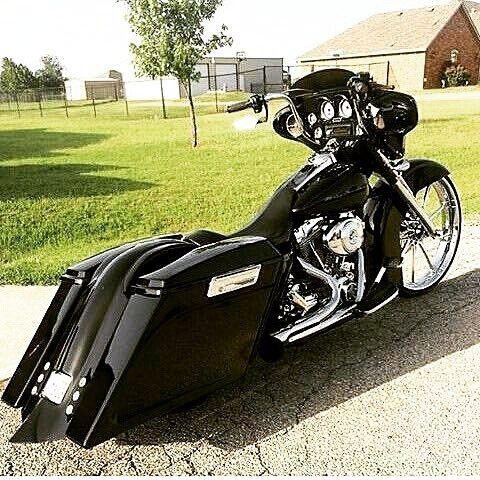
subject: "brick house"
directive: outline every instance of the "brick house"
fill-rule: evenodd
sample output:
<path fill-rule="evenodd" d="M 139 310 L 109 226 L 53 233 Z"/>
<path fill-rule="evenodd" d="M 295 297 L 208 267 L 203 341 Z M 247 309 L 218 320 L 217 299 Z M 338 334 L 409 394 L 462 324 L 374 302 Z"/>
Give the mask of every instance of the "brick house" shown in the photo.
<path fill-rule="evenodd" d="M 356 71 L 367 70 L 380 82 L 392 84 L 402 90 L 416 90 L 441 87 L 442 74 L 451 60 L 467 69 L 471 76 L 470 83 L 478 83 L 480 71 L 480 3 L 454 0 L 447 4 L 374 15 L 302 55 L 298 60 L 304 74 L 313 70 L 338 66 Z"/>

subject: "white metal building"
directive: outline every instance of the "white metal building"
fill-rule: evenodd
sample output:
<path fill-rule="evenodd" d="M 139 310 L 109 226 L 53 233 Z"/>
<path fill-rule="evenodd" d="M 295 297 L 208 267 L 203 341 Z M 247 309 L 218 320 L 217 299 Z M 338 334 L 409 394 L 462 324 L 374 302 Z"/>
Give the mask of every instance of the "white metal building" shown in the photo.
<path fill-rule="evenodd" d="M 161 100 L 162 96 L 162 85 L 163 87 L 163 98 L 169 100 L 179 100 L 181 97 L 181 93 L 179 83 L 177 79 L 173 77 L 164 77 L 161 82 L 157 80 L 142 79 L 137 81 L 125 82 L 124 87 L 125 97 L 129 100 L 136 101 Z"/>
<path fill-rule="evenodd" d="M 192 92 L 195 97 L 209 91 L 243 91 L 251 93 L 276 92 L 283 91 L 283 58 L 246 58 L 224 57 L 207 57 L 198 63 L 197 70 L 201 75 L 200 79 L 192 84 Z M 175 77 L 171 76 L 156 80 L 145 78 L 132 81 L 124 82 L 121 73 L 115 70 L 111 70 L 104 75 L 96 78 L 66 80 L 65 85 L 67 100 L 116 99 L 124 98 L 134 101 L 161 100 L 163 86 L 163 98 L 169 100 L 178 100 L 187 96 L 186 90 Z"/>

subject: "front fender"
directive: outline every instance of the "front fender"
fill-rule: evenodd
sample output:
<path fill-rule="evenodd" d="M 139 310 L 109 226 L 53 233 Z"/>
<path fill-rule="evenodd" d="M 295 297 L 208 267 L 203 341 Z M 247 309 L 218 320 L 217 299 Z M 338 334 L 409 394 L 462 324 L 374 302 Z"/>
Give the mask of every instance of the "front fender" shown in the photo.
<path fill-rule="evenodd" d="M 439 180 L 451 174 L 447 168 L 434 160 L 426 159 L 413 159 L 409 161 L 410 167 L 407 171 L 403 173 L 403 177 L 414 193 L 415 194 L 426 186 Z M 381 177 L 373 188 L 373 191 L 377 194 L 381 194 L 390 198 L 394 199 L 393 191 L 386 181 Z"/>
<path fill-rule="evenodd" d="M 426 159 L 413 159 L 409 161 L 411 167 L 404 174 L 404 178 L 412 190 L 415 194 L 430 184 L 435 182 L 451 174 L 447 168 L 434 160 Z"/>

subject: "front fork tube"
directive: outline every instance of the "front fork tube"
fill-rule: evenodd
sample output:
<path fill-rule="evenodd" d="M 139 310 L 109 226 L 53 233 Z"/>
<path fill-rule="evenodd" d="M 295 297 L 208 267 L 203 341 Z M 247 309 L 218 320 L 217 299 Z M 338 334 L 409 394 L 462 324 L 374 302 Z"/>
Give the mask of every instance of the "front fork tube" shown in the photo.
<path fill-rule="evenodd" d="M 420 206 L 416 199 L 414 194 L 405 180 L 391 165 L 389 159 L 379 150 L 377 150 L 378 159 L 381 165 L 383 175 L 384 173 L 385 178 L 397 194 L 413 212 L 418 218 L 424 227 L 431 236 L 436 236 L 436 229 L 434 224 L 422 206 Z"/>

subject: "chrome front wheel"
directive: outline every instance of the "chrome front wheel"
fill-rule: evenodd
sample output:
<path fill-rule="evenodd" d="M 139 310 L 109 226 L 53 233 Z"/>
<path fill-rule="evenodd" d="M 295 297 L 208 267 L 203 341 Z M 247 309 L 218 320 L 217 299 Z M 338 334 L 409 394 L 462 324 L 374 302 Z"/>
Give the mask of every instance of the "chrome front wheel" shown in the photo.
<path fill-rule="evenodd" d="M 429 235 L 424 228 L 413 214 L 407 213 L 402 223 L 400 235 L 403 261 L 403 287 L 400 292 L 406 296 L 415 296 L 423 294 L 431 290 L 444 278 L 452 264 L 456 254 L 460 240 L 462 221 L 462 216 L 460 200 L 455 186 L 450 178 L 446 177 L 429 185 L 417 193 L 416 198 L 420 205 L 425 209 L 436 228 L 435 236 Z"/>

